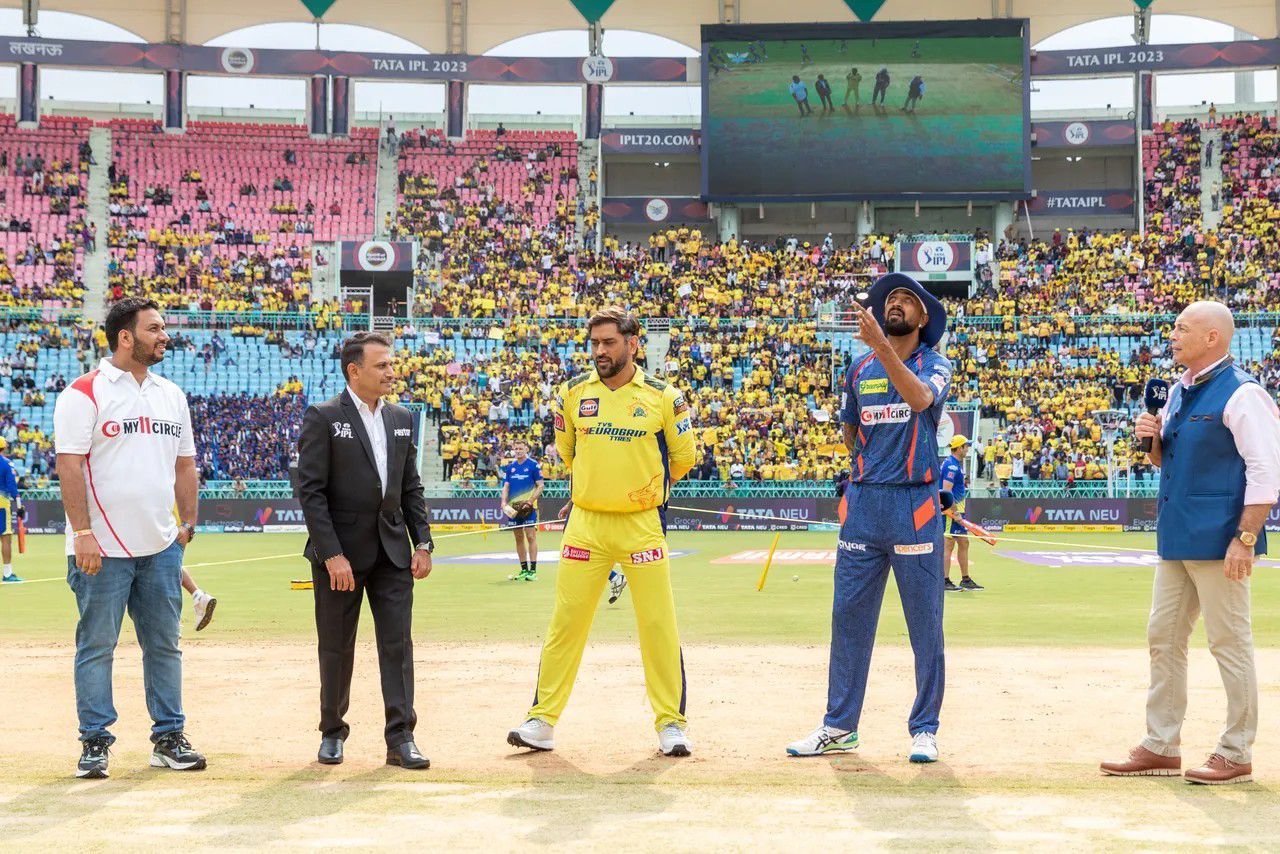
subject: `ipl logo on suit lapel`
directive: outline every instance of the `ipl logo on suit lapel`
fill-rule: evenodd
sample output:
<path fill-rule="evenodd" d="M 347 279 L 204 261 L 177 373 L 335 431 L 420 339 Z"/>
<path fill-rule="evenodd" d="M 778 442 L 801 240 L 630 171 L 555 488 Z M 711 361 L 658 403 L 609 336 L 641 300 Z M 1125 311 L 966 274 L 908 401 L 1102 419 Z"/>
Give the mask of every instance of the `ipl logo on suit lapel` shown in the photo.
<path fill-rule="evenodd" d="M 355 438 L 350 424 L 346 422 L 333 422 L 332 426 L 334 430 L 334 438 Z"/>

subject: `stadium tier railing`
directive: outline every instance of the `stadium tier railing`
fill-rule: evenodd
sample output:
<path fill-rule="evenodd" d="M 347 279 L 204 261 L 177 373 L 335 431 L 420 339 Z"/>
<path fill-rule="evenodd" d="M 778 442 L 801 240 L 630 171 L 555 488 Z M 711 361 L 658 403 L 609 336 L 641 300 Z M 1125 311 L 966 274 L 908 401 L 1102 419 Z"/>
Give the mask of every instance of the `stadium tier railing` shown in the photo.
<path fill-rule="evenodd" d="M 165 314 L 168 324 L 190 327 L 228 328 L 234 326 L 255 326 L 271 329 L 312 329 L 321 313 L 303 309 L 281 312 L 259 311 L 210 311 L 194 309 L 166 309 Z M 711 328 L 728 331 L 756 328 L 759 324 L 780 322 L 781 318 L 647 318 L 645 324 L 656 332 L 673 328 L 702 329 Z M 1070 315 L 1079 335 L 1089 335 L 1089 328 L 1119 324 L 1172 323 L 1178 316 L 1173 313 L 1111 314 Z M 0 321 L 21 320 L 80 322 L 85 318 L 81 307 L 0 306 Z M 437 329 L 460 329 L 486 325 L 502 327 L 510 318 L 500 315 L 483 317 L 446 317 L 414 316 L 408 320 L 416 330 Z M 1059 315 L 1027 314 L 971 315 L 953 318 L 953 324 L 982 328 L 998 328 L 1009 322 L 1035 324 L 1057 322 Z M 1240 312 L 1234 315 L 1237 327 L 1259 328 L 1280 326 L 1280 312 Z M 534 325 L 559 327 L 584 323 L 585 319 L 579 316 L 564 315 L 543 317 L 520 317 L 522 322 Z M 343 311 L 330 311 L 325 316 L 330 326 L 346 317 Z M 802 322 L 819 322 L 820 312 L 790 319 Z"/>
<path fill-rule="evenodd" d="M 1116 478 L 1114 484 L 1104 480 L 1089 480 L 1071 481 L 1049 480 L 1034 481 L 1026 480 L 1010 483 L 1005 486 L 983 484 L 975 485 L 969 492 L 969 497 L 1042 498 L 1155 498 L 1158 491 L 1158 481 Z"/>
<path fill-rule="evenodd" d="M 1024 481 L 1001 487 L 978 483 L 968 493 L 972 497 L 1047 498 L 1147 498 L 1156 496 L 1158 485 L 1156 480 L 1133 480 L 1117 479 L 1113 485 L 1105 481 Z M 672 501 L 684 498 L 706 498 L 732 500 L 763 498 L 817 498 L 834 496 L 833 482 L 822 480 L 738 482 L 728 485 L 720 481 L 685 480 L 675 485 L 672 492 Z M 278 500 L 293 497 L 293 488 L 288 480 L 255 480 L 244 482 L 244 491 L 237 491 L 233 481 L 207 481 L 200 490 L 201 500 L 243 499 L 250 500 Z M 424 486 L 426 499 L 499 499 L 501 487 L 482 483 L 455 481 Z M 24 489 L 21 494 L 25 500 L 60 501 L 60 488 L 55 484 L 44 488 Z M 546 480 L 544 484 L 544 496 L 550 498 L 568 498 L 569 492 L 568 480 Z"/>

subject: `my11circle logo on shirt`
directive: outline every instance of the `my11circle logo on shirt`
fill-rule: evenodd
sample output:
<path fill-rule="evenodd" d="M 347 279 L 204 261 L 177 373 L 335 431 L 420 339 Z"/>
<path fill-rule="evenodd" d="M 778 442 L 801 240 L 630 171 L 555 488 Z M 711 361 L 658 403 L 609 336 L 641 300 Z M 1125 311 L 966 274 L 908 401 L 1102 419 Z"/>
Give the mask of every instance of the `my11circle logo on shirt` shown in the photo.
<path fill-rule="evenodd" d="M 903 403 L 897 403 L 878 406 L 863 407 L 860 411 L 860 421 L 865 426 L 873 426 L 877 424 L 896 423 L 905 423 L 911 419 L 913 412 L 909 404 Z"/>
<path fill-rule="evenodd" d="M 120 421 L 110 420 L 103 422 L 101 429 L 103 435 L 108 438 L 114 438 L 123 435 L 154 435 L 181 438 L 181 424 L 177 422 L 161 420 L 144 416 Z"/>

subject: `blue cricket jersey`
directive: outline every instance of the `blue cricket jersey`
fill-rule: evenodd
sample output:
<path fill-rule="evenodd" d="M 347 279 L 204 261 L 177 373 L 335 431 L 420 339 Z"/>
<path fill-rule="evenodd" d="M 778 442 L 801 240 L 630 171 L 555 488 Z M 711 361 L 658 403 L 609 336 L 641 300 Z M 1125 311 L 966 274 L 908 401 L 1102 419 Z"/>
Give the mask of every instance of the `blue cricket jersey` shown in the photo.
<path fill-rule="evenodd" d="M 502 468 L 502 480 L 508 487 L 508 501 L 512 503 L 530 499 L 535 489 L 537 482 L 543 479 L 539 464 L 531 456 L 523 462 L 512 462 Z"/>
<path fill-rule="evenodd" d="M 890 382 L 886 370 L 874 354 L 865 355 L 849 368 L 843 385 L 841 421 L 857 428 L 851 478 L 854 483 L 909 485 L 935 483 L 938 479 L 937 429 L 949 393 L 952 371 L 949 359 L 930 348 L 921 344 L 905 361 L 906 365 L 934 391 L 934 402 L 922 412 L 913 412 Z"/>
<path fill-rule="evenodd" d="M 953 485 L 950 491 L 957 504 L 961 504 L 965 499 L 967 492 L 964 469 L 961 461 L 957 460 L 955 456 L 948 454 L 942 462 L 940 468 L 939 481 L 943 483 L 950 481 Z"/>

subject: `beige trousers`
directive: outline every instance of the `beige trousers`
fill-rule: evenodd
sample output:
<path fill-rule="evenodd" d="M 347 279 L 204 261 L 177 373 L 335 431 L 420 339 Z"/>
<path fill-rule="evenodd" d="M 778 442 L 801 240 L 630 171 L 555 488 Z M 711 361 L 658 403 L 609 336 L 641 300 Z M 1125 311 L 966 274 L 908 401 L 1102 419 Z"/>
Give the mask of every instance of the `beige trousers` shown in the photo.
<path fill-rule="evenodd" d="M 1163 756 L 1180 756 L 1180 731 L 1185 717 L 1187 700 L 1188 641 L 1199 615 L 1203 613 L 1209 648 L 1218 665 L 1227 697 L 1227 719 L 1215 751 L 1235 763 L 1249 763 L 1257 729 L 1258 699 L 1250 616 L 1250 580 L 1235 581 L 1225 578 L 1222 561 L 1160 560 L 1156 571 L 1148 630 L 1151 676 L 1147 705 L 1147 735 L 1141 746 Z"/>

